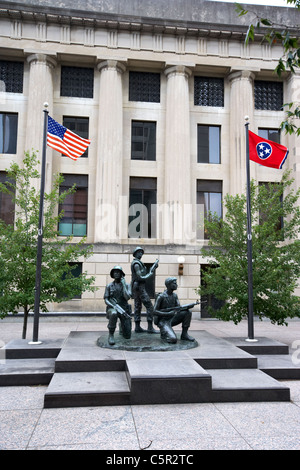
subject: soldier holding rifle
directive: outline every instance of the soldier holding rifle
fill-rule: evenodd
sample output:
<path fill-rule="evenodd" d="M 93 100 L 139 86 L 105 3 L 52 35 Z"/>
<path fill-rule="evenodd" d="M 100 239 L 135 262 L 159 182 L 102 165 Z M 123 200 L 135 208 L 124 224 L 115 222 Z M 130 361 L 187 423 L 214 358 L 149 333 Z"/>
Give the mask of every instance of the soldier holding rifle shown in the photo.
<path fill-rule="evenodd" d="M 146 331 L 140 326 L 141 319 L 141 315 L 142 303 L 146 309 L 148 326 L 147 331 L 149 333 L 160 333 L 153 328 L 153 306 L 149 296 L 146 290 L 145 285 L 146 280 L 154 275 L 154 273 L 158 266 L 158 261 L 157 259 L 148 272 L 146 267 L 141 260 L 144 253 L 144 251 L 141 247 L 137 247 L 133 253 L 134 258 L 131 264 L 132 280 L 132 296 L 134 300 L 134 309 L 135 331 L 137 333 L 141 333 Z"/>
<path fill-rule="evenodd" d="M 195 341 L 195 339 L 188 334 L 188 329 L 190 326 L 192 313 L 189 309 L 194 307 L 198 302 L 181 306 L 179 302 L 177 294 L 174 292 L 177 288 L 177 279 L 174 277 L 170 277 L 165 280 L 166 290 L 157 297 L 154 307 L 154 323 L 159 327 L 161 334 L 161 338 L 169 343 L 177 343 L 177 337 L 172 327 L 182 323 L 181 340 L 190 341 Z"/>
<path fill-rule="evenodd" d="M 124 272 L 120 266 L 116 266 L 111 270 L 110 275 L 114 280 L 114 281 L 106 286 L 104 297 L 105 302 L 107 306 L 106 311 L 106 315 L 109 321 L 108 326 L 109 332 L 108 345 L 115 345 L 114 333 L 116 328 L 118 317 L 121 323 L 120 332 L 126 340 L 131 337 L 131 306 L 128 302 L 131 296 L 130 287 L 126 284 Z"/>

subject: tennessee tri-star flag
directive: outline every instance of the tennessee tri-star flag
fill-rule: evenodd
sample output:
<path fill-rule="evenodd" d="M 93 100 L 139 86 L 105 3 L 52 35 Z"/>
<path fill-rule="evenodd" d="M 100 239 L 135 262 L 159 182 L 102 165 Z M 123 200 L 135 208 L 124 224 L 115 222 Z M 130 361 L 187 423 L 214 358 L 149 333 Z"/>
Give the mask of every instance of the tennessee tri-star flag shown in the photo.
<path fill-rule="evenodd" d="M 264 166 L 279 169 L 281 169 L 288 155 L 289 151 L 286 147 L 282 145 L 269 140 L 264 139 L 250 131 L 248 131 L 249 135 L 249 159 L 255 162 Z"/>
<path fill-rule="evenodd" d="M 85 139 L 77 135 L 62 125 L 58 123 L 52 118 L 48 114 L 48 121 L 47 144 L 48 146 L 69 157 L 74 160 L 76 160 L 82 155 L 89 145 L 91 141 L 89 139 Z"/>

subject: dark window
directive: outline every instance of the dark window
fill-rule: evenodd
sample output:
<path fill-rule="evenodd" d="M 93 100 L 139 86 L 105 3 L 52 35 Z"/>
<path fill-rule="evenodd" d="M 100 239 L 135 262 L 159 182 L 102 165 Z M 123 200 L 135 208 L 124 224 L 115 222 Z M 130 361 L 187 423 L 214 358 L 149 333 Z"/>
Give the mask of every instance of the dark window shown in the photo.
<path fill-rule="evenodd" d="M 94 68 L 75 67 L 67 66 L 61 66 L 61 96 L 90 98 L 93 98 L 94 76 Z"/>
<path fill-rule="evenodd" d="M 156 122 L 150 122 L 132 121 L 131 149 L 131 158 L 134 160 L 156 160 Z"/>
<path fill-rule="evenodd" d="M 214 317 L 213 313 L 208 313 L 209 306 L 212 310 L 216 311 L 220 309 L 224 304 L 224 301 L 217 299 L 214 294 L 207 294 L 201 296 L 201 318 L 214 318 Z M 212 266 L 210 265 L 201 265 L 200 273 L 201 275 L 201 286 L 205 286 L 204 278 L 204 274 L 207 270 L 212 268 Z"/>
<path fill-rule="evenodd" d="M 129 101 L 154 102 L 160 103 L 160 73 L 136 72 L 129 72 Z"/>
<path fill-rule="evenodd" d="M 211 163 L 220 164 L 220 126 L 198 125 L 198 134 L 197 145 L 198 163 Z"/>
<path fill-rule="evenodd" d="M 210 214 L 216 214 L 221 220 L 222 216 L 222 181 L 212 180 L 197 180 L 197 205 L 200 205 L 199 210 L 204 208 L 204 219 L 208 219 Z M 197 233 L 197 238 L 203 238 L 203 229 L 204 227 L 204 239 L 208 238 L 204 225 L 201 230 L 201 222 L 203 225 L 203 218 L 201 218 L 201 214 L 197 214 L 198 220 L 197 226 L 200 226 Z"/>
<path fill-rule="evenodd" d="M 254 82 L 254 89 L 255 109 L 273 110 L 277 111 L 282 110 L 283 102 L 283 85 L 281 82 L 263 81 L 258 80 Z"/>
<path fill-rule="evenodd" d="M 258 135 L 264 139 L 273 141 L 280 144 L 280 130 L 278 129 L 258 128 Z"/>
<path fill-rule="evenodd" d="M 10 93 L 23 93 L 23 76 L 24 66 L 23 62 L 16 62 L 12 61 L 0 60 L 0 91 Z"/>
<path fill-rule="evenodd" d="M 224 82 L 223 78 L 197 77 L 197 75 L 194 79 L 194 104 L 199 106 L 203 106 L 224 107 Z"/>
<path fill-rule="evenodd" d="M 71 273 L 73 277 L 78 278 L 82 275 L 82 263 L 80 262 L 75 262 L 77 263 L 71 262 L 68 263 L 68 264 L 72 269 L 71 268 Z M 65 293 L 62 291 L 58 292 L 57 293 L 57 297 L 58 299 L 62 299 L 66 297 Z M 77 294 L 72 297 L 74 299 L 81 299 L 81 294 Z M 62 279 L 63 281 L 66 277 L 66 273 L 64 273 L 62 277 Z"/>
<path fill-rule="evenodd" d="M 63 210 L 63 215 L 59 223 L 59 231 L 61 236 L 67 236 L 71 235 L 80 237 L 87 235 L 87 222 L 88 200 L 88 175 L 73 175 L 69 174 L 64 176 L 64 180 L 60 187 L 60 193 L 61 193 L 69 189 L 76 183 L 76 191 L 65 198 L 64 202 L 59 205 L 59 213 Z"/>
<path fill-rule="evenodd" d="M 156 178 L 152 178 L 130 177 L 130 184 L 129 209 L 129 232 L 128 234 L 129 238 L 156 238 L 156 211 L 157 189 Z"/>
<path fill-rule="evenodd" d="M 12 194 L 8 194 L 0 191 L 0 219 L 1 219 L 7 224 L 13 225 L 14 223 L 14 207 L 13 196 Z M 9 180 L 7 176 L 6 172 L 0 172 L 0 183 L 4 184 L 5 185 Z M 10 189 L 12 188 L 7 188 Z"/>
<path fill-rule="evenodd" d="M 89 118 L 81 117 L 74 117 L 64 116 L 63 119 L 63 126 L 64 126 L 68 129 L 76 134 L 81 137 L 87 139 L 89 138 Z M 82 153 L 81 158 L 84 157 L 88 157 L 88 147 L 83 154 Z M 61 154 L 64 156 L 66 155 Z"/>
<path fill-rule="evenodd" d="M 17 144 L 17 135 L 18 119 L 18 115 L 14 113 L 0 113 L 0 153 L 11 154 L 16 154 Z"/>

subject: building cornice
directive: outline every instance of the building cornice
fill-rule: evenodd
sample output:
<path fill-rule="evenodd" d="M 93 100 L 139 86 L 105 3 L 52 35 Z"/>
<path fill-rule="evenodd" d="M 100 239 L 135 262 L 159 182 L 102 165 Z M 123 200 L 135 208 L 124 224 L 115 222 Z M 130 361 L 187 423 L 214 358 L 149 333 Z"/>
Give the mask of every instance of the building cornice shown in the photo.
<path fill-rule="evenodd" d="M 243 40 L 246 36 L 248 25 L 239 21 L 237 13 L 233 24 L 232 17 L 232 12 L 229 8 L 234 8 L 234 4 L 223 4 L 229 6 L 226 11 L 231 13 L 224 16 L 224 23 L 214 22 L 213 15 L 213 11 L 209 11 L 203 17 L 206 21 L 189 21 L 181 19 L 176 19 L 164 17 L 160 18 L 157 17 L 128 15 L 90 10 L 80 10 L 61 7 L 52 7 L 41 4 L 45 2 L 35 2 L 38 4 L 23 2 L 0 1 L 0 18 L 7 18 L 11 20 L 38 23 L 43 22 L 48 24 L 52 23 L 64 25 L 98 28 L 119 31 L 131 31 L 184 36 L 194 36 L 226 39 Z M 257 34 L 255 39 L 259 40 L 264 36 L 261 34 Z M 227 21 L 230 17 L 232 21 L 226 22 Z M 205 9 L 210 9 L 207 5 Z"/>

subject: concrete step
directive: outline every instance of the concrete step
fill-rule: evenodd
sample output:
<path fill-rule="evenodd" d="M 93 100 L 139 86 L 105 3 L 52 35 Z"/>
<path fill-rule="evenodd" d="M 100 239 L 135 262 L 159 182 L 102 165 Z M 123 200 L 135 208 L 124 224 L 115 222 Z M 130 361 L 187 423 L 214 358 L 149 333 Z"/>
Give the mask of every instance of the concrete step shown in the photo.
<path fill-rule="evenodd" d="M 35 359 L 9 359 L 1 362 L 0 367 L 0 386 L 11 386 L 34 385 L 48 385 L 54 373 L 55 365 L 55 358 L 37 358 Z"/>
<path fill-rule="evenodd" d="M 125 372 L 114 371 L 114 372 L 105 371 L 103 372 L 83 372 L 55 373 L 48 387 L 44 397 L 44 408 L 70 407 L 99 406 L 122 405 L 126 405 L 130 404 L 130 390 Z"/>
<path fill-rule="evenodd" d="M 253 369 L 236 369 L 232 370 L 224 369 L 209 370 L 205 371 L 199 366 L 193 366 L 194 373 L 190 370 L 181 373 L 169 370 L 166 375 L 160 367 L 161 377 L 155 364 L 148 364 L 155 367 L 150 376 L 147 370 L 142 376 L 138 364 L 130 364 L 128 373 L 124 372 L 93 372 L 55 373 L 45 394 L 44 403 L 45 408 L 96 406 L 156 404 L 234 402 L 255 402 L 290 401 L 290 389 L 261 371 Z M 180 368 L 186 368 L 187 364 L 178 364 Z"/>
<path fill-rule="evenodd" d="M 234 369 L 257 368 L 257 360 L 255 356 L 244 350 L 238 347 L 226 338 L 216 337 L 205 331 L 192 332 L 193 334 L 198 341 L 200 347 L 188 350 L 186 353 L 205 369 Z"/>
<path fill-rule="evenodd" d="M 128 380 L 131 392 L 131 404 L 148 404 L 189 403 L 207 401 L 211 388 L 211 377 L 198 363 L 188 356 L 178 353 L 173 356 L 169 354 L 166 356 L 158 353 L 154 356 L 140 357 L 134 357 L 127 359 L 126 363 L 128 374 Z"/>
<path fill-rule="evenodd" d="M 258 368 L 265 373 L 272 377 L 276 379 L 287 380 L 300 380 L 300 363 L 299 359 L 292 354 L 286 355 L 257 355 L 258 363 Z"/>
<path fill-rule="evenodd" d="M 95 331 L 91 332 L 86 331 L 80 332 L 71 332 L 57 357 L 55 369 L 58 372 L 75 371 L 79 371 L 125 370 L 126 360 L 137 354 L 135 351 L 117 349 L 118 344 L 114 347 L 107 348 L 98 346 L 97 341 L 99 337 L 99 332 Z M 197 331 L 190 333 L 195 337 L 200 345 L 180 352 L 194 359 L 202 368 L 257 368 L 257 359 L 252 355 L 242 350 L 226 340 L 222 338 L 217 338 L 204 331 Z M 178 352 L 174 344 L 174 350 L 160 352 L 154 351 L 145 351 L 137 353 L 141 357 L 147 357 L 152 358 L 156 355 L 163 354 L 164 359 L 169 354 L 173 359 Z M 161 343 L 159 335 L 146 335 L 159 344 Z M 134 334 L 131 342 L 135 341 Z"/>
<path fill-rule="evenodd" d="M 83 348 L 79 348 L 63 349 L 56 358 L 55 365 L 55 372 L 86 372 L 109 371 L 124 371 L 126 366 L 126 361 L 124 353 L 121 351 L 113 351 L 92 347 L 87 347 Z"/>
<path fill-rule="evenodd" d="M 233 402 L 290 401 L 290 389 L 276 380 L 257 369 L 236 369 L 232 370 L 226 369 L 219 369 L 215 370 L 206 370 L 212 376 L 212 388 L 210 398 L 210 402 Z"/>
<path fill-rule="evenodd" d="M 32 345 L 29 340 L 23 339 L 17 339 L 9 341 L 2 349 L 2 351 L 5 355 L 6 359 L 45 358 L 56 358 L 60 351 L 65 340 L 42 340 L 41 344 Z"/>
<path fill-rule="evenodd" d="M 226 340 L 234 345 L 240 349 L 249 353 L 253 355 L 274 355 L 289 354 L 289 349 L 288 345 L 282 343 L 272 339 L 265 337 L 255 337 L 255 341 L 248 341 L 241 337 L 227 337 Z"/>

